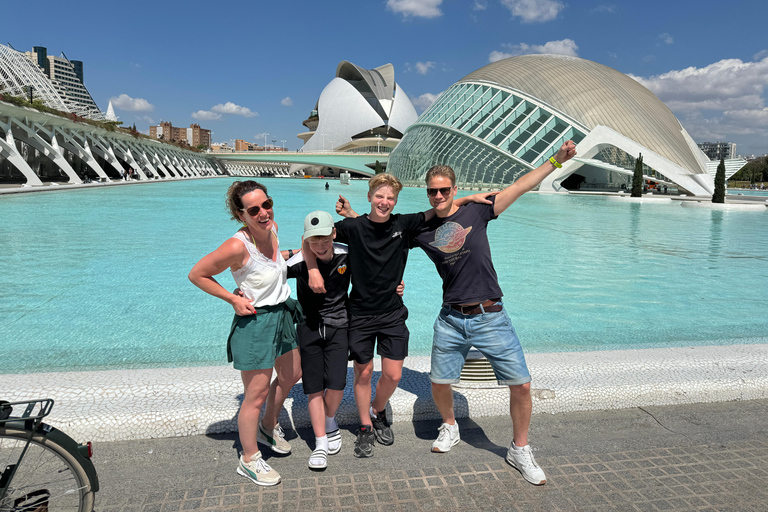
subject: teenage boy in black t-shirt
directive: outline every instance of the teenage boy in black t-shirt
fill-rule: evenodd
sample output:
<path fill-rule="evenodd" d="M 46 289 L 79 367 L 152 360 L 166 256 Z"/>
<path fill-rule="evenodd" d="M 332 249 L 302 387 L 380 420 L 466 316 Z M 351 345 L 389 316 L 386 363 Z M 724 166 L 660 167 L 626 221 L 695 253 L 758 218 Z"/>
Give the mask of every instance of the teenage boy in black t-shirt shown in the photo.
<path fill-rule="evenodd" d="M 488 222 L 495 219 L 523 194 L 531 190 L 556 168 L 576 154 L 574 142 L 568 140 L 549 161 L 521 177 L 497 195 L 491 205 L 477 204 L 457 205 L 454 199 L 457 192 L 454 171 L 448 166 L 434 166 L 426 173 L 427 193 L 435 215 L 412 241 L 421 248 L 434 263 L 443 281 L 443 306 L 435 324 L 430 375 L 434 400 L 443 420 L 437 440 L 432 445 L 432 452 L 447 452 L 460 441 L 459 430 L 455 420 L 451 384 L 458 383 L 462 367 L 470 347 L 474 346 L 486 357 L 492 366 L 499 385 L 508 385 L 510 389 L 510 413 L 513 425 L 513 439 L 506 457 L 507 462 L 518 470 L 527 481 L 536 485 L 546 484 L 545 474 L 536 463 L 528 443 L 528 432 L 532 409 L 530 390 L 530 377 L 520 343 L 501 301 L 502 292 L 494 269 L 486 230 Z"/>

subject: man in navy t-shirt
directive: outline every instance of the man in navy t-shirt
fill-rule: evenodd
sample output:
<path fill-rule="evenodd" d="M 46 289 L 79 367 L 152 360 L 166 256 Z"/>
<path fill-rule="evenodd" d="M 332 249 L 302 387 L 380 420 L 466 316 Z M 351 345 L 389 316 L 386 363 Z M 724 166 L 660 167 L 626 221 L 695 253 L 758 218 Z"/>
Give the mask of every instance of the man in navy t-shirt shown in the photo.
<path fill-rule="evenodd" d="M 495 219 L 523 194 L 531 190 L 556 168 L 576 154 L 574 142 L 568 140 L 550 160 L 522 177 L 499 193 L 490 204 L 469 203 L 459 207 L 454 200 L 457 190 L 454 171 L 448 166 L 434 166 L 426 173 L 427 193 L 435 214 L 411 241 L 412 245 L 421 247 L 435 264 L 443 282 L 443 306 L 435 324 L 430 373 L 433 397 L 443 421 L 438 436 L 432 447 L 432 452 L 447 452 L 460 441 L 459 430 L 455 420 L 451 384 L 458 383 L 465 359 L 472 345 L 479 350 L 492 365 L 499 385 L 508 385 L 510 389 L 510 413 L 513 425 L 513 439 L 506 457 L 507 462 L 520 471 L 526 480 L 536 485 L 546 484 L 545 474 L 536 463 L 528 443 L 528 431 L 532 409 L 530 390 L 530 377 L 519 340 L 501 301 L 502 294 L 493 264 L 486 230 L 488 222 Z"/>

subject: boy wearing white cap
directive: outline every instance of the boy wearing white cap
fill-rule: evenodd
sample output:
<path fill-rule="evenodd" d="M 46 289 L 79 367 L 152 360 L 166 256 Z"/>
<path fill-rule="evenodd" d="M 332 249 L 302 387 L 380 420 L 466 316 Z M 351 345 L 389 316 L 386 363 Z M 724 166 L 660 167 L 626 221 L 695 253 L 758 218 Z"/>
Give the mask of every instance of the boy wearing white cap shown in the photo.
<path fill-rule="evenodd" d="M 304 393 L 308 395 L 308 403 L 311 421 L 316 438 L 316 446 L 308 462 L 308 468 L 319 470 L 327 468 L 327 456 L 338 453 L 341 448 L 341 436 L 335 420 L 335 415 L 343 397 L 346 380 L 348 353 L 348 343 L 347 328 L 348 324 L 347 303 L 350 275 L 346 246 L 334 243 L 335 231 L 333 219 L 329 213 L 315 210 L 306 217 L 304 225 L 304 237 L 317 260 L 317 264 L 325 283 L 326 292 L 321 294 L 314 293 L 309 287 L 307 267 L 301 252 L 287 259 L 288 278 L 296 278 L 298 299 L 304 312 L 305 321 L 297 326 L 298 343 L 300 352 Z"/>

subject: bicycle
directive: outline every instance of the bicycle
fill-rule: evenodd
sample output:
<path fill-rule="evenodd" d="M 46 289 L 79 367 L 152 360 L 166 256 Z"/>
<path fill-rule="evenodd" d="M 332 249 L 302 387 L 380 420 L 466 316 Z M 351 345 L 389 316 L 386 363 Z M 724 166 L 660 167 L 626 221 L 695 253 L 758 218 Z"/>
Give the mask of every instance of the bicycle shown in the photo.
<path fill-rule="evenodd" d="M 51 398 L 27 401 L 13 402 L 0 401 L 0 512 L 45 512 L 64 511 L 93 512 L 95 494 L 99 488 L 98 476 L 91 461 L 92 449 L 91 443 L 79 444 L 63 432 L 41 421 L 51 412 L 54 402 Z M 11 416 L 14 406 L 20 406 L 24 409 L 20 416 Z"/>

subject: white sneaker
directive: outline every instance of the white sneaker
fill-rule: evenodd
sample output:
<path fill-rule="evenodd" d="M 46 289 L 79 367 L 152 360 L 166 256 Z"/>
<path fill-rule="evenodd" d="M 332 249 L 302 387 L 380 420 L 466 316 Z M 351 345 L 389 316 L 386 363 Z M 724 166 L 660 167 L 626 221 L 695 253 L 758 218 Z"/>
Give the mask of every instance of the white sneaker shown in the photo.
<path fill-rule="evenodd" d="M 516 449 L 513 441 L 506 455 L 506 461 L 521 473 L 525 480 L 535 485 L 543 485 L 547 482 L 543 470 L 539 467 L 534 458 L 530 446 L 527 445 L 521 449 Z"/>
<path fill-rule="evenodd" d="M 262 459 L 261 451 L 253 456 L 250 462 L 246 463 L 241 455 L 239 462 L 237 473 L 249 479 L 258 485 L 267 486 L 271 486 L 280 483 L 281 478 L 278 472 L 273 469 Z"/>
<path fill-rule="evenodd" d="M 337 428 L 331 432 L 327 432 L 328 441 L 329 445 L 328 452 L 329 455 L 334 455 L 340 452 L 342 444 L 342 438 L 340 432 L 341 431 Z"/>
<path fill-rule="evenodd" d="M 285 433 L 279 424 L 276 424 L 274 428 L 270 431 L 265 429 L 260 420 L 258 427 L 257 442 L 265 445 L 271 448 L 274 452 L 285 455 L 291 453 L 291 446 L 285 439 Z"/>
<path fill-rule="evenodd" d="M 433 443 L 432 448 L 432 452 L 443 453 L 450 451 L 452 447 L 456 445 L 460 442 L 459 427 L 457 423 L 451 425 L 444 422 L 438 429 L 439 433 L 438 438 Z"/>

